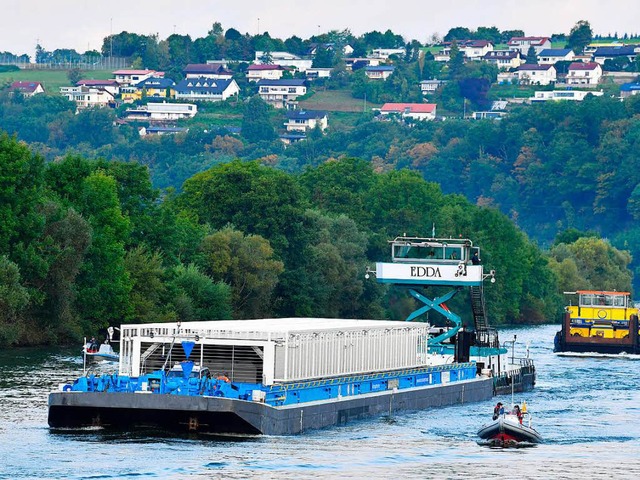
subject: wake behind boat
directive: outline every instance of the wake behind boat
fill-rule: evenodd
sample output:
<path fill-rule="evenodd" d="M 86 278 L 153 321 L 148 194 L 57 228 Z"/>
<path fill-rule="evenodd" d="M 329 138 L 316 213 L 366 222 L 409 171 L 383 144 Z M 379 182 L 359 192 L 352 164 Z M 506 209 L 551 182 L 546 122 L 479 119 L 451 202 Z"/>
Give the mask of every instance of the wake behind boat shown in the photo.
<path fill-rule="evenodd" d="M 516 404 L 511 411 L 506 411 L 502 408 L 502 404 L 499 402 L 494 411 L 493 421 L 480 428 L 478 435 L 481 440 L 477 443 L 484 445 L 495 447 L 515 447 L 532 446 L 542 442 L 542 436 L 531 426 L 532 420 L 531 414 L 526 410 L 526 404 L 524 404 L 522 409 Z"/>

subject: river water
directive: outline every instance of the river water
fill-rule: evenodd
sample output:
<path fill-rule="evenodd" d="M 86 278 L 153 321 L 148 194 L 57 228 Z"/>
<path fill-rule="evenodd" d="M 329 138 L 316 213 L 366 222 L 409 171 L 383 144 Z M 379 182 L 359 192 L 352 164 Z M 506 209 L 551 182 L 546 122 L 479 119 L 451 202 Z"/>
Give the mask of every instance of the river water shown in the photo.
<path fill-rule="evenodd" d="M 16 349 L 0 351 L 0 479 L 37 478 L 41 479 L 200 478 L 416 478 L 519 479 L 636 478 L 640 472 L 640 356 L 560 356 L 552 353 L 553 337 L 558 326 L 547 325 L 522 329 L 504 329 L 500 331 L 501 340 L 511 340 L 517 334 L 516 356 L 523 356 L 526 343 L 539 371 L 535 391 L 515 395 L 516 402 L 526 401 L 533 416 L 533 425 L 546 441 L 536 447 L 515 449 L 494 449 L 477 445 L 477 429 L 490 418 L 494 401 L 415 412 L 356 422 L 348 425 L 284 437 L 194 437 L 163 434 L 92 431 L 56 432 L 47 427 L 47 395 L 59 385 L 82 374 L 82 361 L 74 350 Z M 510 396 L 501 396 L 502 403 L 510 403 Z"/>

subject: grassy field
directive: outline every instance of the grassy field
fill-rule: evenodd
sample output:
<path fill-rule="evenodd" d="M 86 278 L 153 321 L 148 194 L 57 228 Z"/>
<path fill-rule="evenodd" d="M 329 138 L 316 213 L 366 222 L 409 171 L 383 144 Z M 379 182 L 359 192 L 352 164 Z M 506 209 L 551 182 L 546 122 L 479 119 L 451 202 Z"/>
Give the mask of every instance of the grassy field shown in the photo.
<path fill-rule="evenodd" d="M 68 78 L 68 70 L 32 69 L 9 72 L 0 72 L 0 85 L 7 82 L 22 81 L 36 81 L 42 83 L 47 93 L 54 94 L 59 93 L 59 88 L 63 86 L 69 86 L 71 83 Z M 112 70 L 88 70 L 82 72 L 82 79 L 106 79 L 113 78 Z"/>
<path fill-rule="evenodd" d="M 322 110 L 330 112 L 351 112 L 355 113 L 370 112 L 372 108 L 382 106 L 378 104 L 366 103 L 360 99 L 353 98 L 349 89 L 342 90 L 332 90 L 316 91 L 311 97 L 306 100 L 300 101 L 299 106 L 304 109 L 313 110 Z"/>

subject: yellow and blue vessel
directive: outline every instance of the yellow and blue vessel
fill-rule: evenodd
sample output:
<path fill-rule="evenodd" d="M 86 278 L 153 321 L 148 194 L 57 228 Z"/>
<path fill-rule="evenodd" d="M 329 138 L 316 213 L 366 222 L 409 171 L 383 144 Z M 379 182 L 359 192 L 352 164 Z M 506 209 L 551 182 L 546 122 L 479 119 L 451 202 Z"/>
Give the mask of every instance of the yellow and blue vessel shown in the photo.
<path fill-rule="evenodd" d="M 565 292 L 566 295 L 577 296 L 577 303 L 572 302 L 566 307 L 561 330 L 556 334 L 554 345 L 554 352 L 587 352 L 613 354 L 623 353 L 640 353 L 640 340 L 638 328 L 638 309 L 634 306 L 629 292 L 582 290 L 574 292 Z"/>

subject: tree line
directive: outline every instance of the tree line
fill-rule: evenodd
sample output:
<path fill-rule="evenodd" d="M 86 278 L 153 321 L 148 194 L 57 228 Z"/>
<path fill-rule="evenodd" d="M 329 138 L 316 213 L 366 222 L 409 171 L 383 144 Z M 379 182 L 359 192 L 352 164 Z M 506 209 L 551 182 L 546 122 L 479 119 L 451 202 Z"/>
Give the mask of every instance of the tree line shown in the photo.
<path fill-rule="evenodd" d="M 498 282 L 486 291 L 493 323 L 542 321 L 552 319 L 560 307 L 556 270 L 570 268 L 572 242 L 557 255 L 558 268 L 505 216 L 493 208 L 474 206 L 460 195 L 444 194 L 439 186 L 406 169 L 376 173 L 369 162 L 351 158 L 328 162 L 295 175 L 256 162 L 236 160 L 215 166 L 188 178 L 181 192 L 160 192 L 152 187 L 147 167 L 136 163 L 87 159 L 73 154 L 49 163 L 13 137 L 0 134 L 0 303 L 0 344 L 14 345 L 72 342 L 112 325 L 129 322 L 153 322 L 289 316 L 402 319 L 416 307 L 405 291 L 382 286 L 363 277 L 367 266 L 390 257 L 387 241 L 400 233 L 423 235 L 436 225 L 439 234 L 473 238 L 483 249 L 483 261 L 498 272 Z M 600 239 L 592 239 L 606 251 L 616 251 Z M 584 265 L 576 261 L 576 278 L 582 278 Z M 621 256 L 616 267 L 623 269 L 627 257 Z M 456 305 L 469 301 L 460 295 Z"/>

